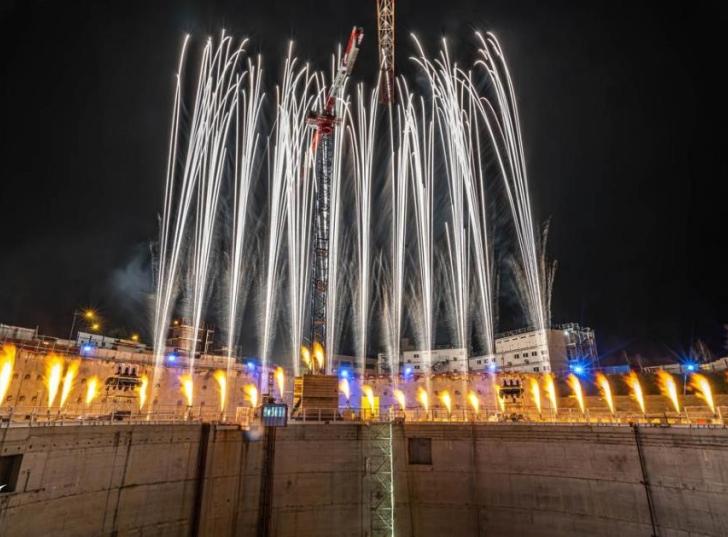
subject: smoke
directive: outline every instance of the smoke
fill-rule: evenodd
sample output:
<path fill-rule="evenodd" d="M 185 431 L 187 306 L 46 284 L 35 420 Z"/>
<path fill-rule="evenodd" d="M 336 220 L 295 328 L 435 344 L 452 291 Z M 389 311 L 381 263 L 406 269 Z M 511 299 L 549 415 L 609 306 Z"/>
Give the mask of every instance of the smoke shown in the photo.
<path fill-rule="evenodd" d="M 145 321 L 141 326 L 134 326 L 134 330 L 139 330 L 146 335 L 150 334 L 145 330 L 151 321 L 151 308 L 153 297 L 153 286 L 152 253 L 147 243 L 138 243 L 132 248 L 132 252 L 122 266 L 113 270 L 109 279 L 109 295 L 116 311 L 118 312 L 122 319 L 138 319 L 140 314 L 144 315 Z"/>

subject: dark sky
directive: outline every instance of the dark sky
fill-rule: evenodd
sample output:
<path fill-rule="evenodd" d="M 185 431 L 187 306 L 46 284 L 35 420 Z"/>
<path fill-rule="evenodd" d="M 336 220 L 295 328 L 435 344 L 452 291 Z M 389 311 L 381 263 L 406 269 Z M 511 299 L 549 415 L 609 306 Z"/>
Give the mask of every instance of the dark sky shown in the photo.
<path fill-rule="evenodd" d="M 685 2 L 683 6 L 654 8 L 634 2 L 464 1 L 398 1 L 398 63 L 407 72 L 407 56 L 413 51 L 407 34 L 414 31 L 433 49 L 444 34 L 464 61 L 473 59 L 473 28 L 495 31 L 508 56 L 518 96 L 533 197 L 539 221 L 552 217 L 550 255 L 559 261 L 553 308 L 554 321 L 579 321 L 596 328 L 602 353 L 627 347 L 660 354 L 665 347 L 683 353 L 695 338 L 704 338 L 719 351 L 728 317 L 728 273 L 721 257 L 726 250 L 726 90 L 724 86 L 726 9 L 718 2 Z M 133 330 L 141 322 L 132 313 L 140 290 L 123 286 L 141 273 L 135 261 L 157 234 L 156 214 L 160 210 L 173 82 L 181 39 L 187 31 L 200 39 L 221 28 L 251 38 L 269 60 L 282 56 L 288 39 L 295 38 L 299 55 L 324 67 L 332 49 L 355 23 L 364 26 L 367 36 L 355 78 L 372 81 L 376 59 L 374 0 L 215 1 L 24 1 L 0 3 L 0 157 L 2 180 L 0 275 L 0 322 L 41 327 L 42 332 L 65 335 L 75 306 L 97 306 L 111 324 Z"/>

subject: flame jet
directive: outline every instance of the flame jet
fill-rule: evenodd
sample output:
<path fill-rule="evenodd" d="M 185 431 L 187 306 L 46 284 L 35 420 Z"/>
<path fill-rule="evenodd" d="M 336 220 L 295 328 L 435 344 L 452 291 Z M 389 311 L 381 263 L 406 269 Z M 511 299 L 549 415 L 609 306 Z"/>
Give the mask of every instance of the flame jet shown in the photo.
<path fill-rule="evenodd" d="M 94 376 L 87 380 L 87 387 L 85 399 L 85 403 L 87 407 L 90 406 L 93 401 L 98 395 L 98 386 L 99 382 L 98 377 Z"/>
<path fill-rule="evenodd" d="M 47 358 L 45 382 L 48 393 L 48 408 L 50 409 L 54 403 L 59 391 L 62 379 L 64 362 L 58 355 L 50 354 Z"/>
<path fill-rule="evenodd" d="M 540 417 L 542 413 L 541 391 L 540 386 L 538 380 L 534 377 L 529 377 L 529 388 L 531 397 Z"/>
<path fill-rule="evenodd" d="M 185 397 L 188 408 L 193 406 L 193 398 L 194 394 L 193 385 L 193 380 L 192 376 L 187 374 L 180 377 L 181 390 Z"/>
<path fill-rule="evenodd" d="M 479 411 L 480 402 L 478 396 L 476 392 L 471 390 L 468 394 L 468 401 L 470 404 L 476 416 L 478 415 Z"/>
<path fill-rule="evenodd" d="M 140 383 L 138 387 L 138 395 L 139 409 L 140 411 L 144 408 L 148 395 L 149 377 L 145 374 L 140 377 Z"/>
<path fill-rule="evenodd" d="M 398 389 L 395 389 L 393 393 L 395 399 L 398 403 L 402 411 L 406 410 L 406 397 L 403 391 Z"/>
<path fill-rule="evenodd" d="M 218 385 L 219 394 L 220 408 L 221 412 L 224 412 L 226 406 L 227 400 L 227 376 L 226 372 L 221 370 L 214 371 L 213 377 Z"/>
<path fill-rule="evenodd" d="M 553 413 L 556 414 L 558 413 L 557 397 L 555 382 L 553 375 L 549 373 L 544 376 L 544 390 L 550 403 Z"/>
<path fill-rule="evenodd" d="M 0 351 L 0 406 L 1 406 L 9 389 L 12 377 L 16 354 L 16 349 L 14 345 L 10 344 L 5 344 Z"/>
<path fill-rule="evenodd" d="M 696 391 L 696 396 L 703 400 L 714 415 L 716 412 L 715 405 L 710 384 L 708 380 L 703 374 L 693 373 L 690 380 L 690 386 Z"/>
<path fill-rule="evenodd" d="M 631 396 L 638 404 L 642 414 L 646 413 L 645 401 L 643 391 L 639 379 L 637 375 L 633 370 L 625 377 L 625 381 L 631 389 Z"/>
<path fill-rule="evenodd" d="M 596 378 L 596 382 L 602 396 L 605 401 L 606 402 L 611 414 L 614 415 L 615 413 L 615 407 L 611 387 L 609 381 L 605 375 L 601 373 L 597 373 Z"/>
<path fill-rule="evenodd" d="M 61 409 L 64 407 L 73 388 L 75 378 L 76 378 L 80 363 L 77 359 L 68 364 L 62 383 L 60 405 Z"/>
<path fill-rule="evenodd" d="M 258 404 L 258 391 L 256 386 L 252 384 L 246 384 L 243 389 L 245 395 L 247 399 L 250 403 L 252 408 L 257 408 Z"/>
<path fill-rule="evenodd" d="M 669 399 L 676 413 L 680 413 L 680 406 L 678 397 L 677 386 L 674 377 L 666 371 L 662 370 L 657 370 L 657 376 L 658 386 L 663 395 Z"/>
<path fill-rule="evenodd" d="M 580 382 L 577 376 L 571 373 L 567 378 L 567 383 L 568 383 L 577 402 L 580 410 L 582 414 L 585 414 L 586 410 L 584 397 L 582 387 Z"/>

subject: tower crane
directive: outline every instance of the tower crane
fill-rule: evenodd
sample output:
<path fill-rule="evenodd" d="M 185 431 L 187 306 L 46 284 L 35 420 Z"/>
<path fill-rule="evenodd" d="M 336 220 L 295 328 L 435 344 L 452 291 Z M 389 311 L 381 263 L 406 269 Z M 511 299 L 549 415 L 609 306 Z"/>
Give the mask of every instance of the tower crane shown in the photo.
<path fill-rule="evenodd" d="M 311 295 L 312 321 L 311 343 L 314 347 L 318 344 L 330 353 L 330 349 L 325 349 L 327 328 L 326 310 L 328 290 L 330 209 L 330 190 L 332 167 L 332 142 L 335 126 L 342 120 L 336 116 L 336 103 L 340 96 L 347 78 L 352 72 L 364 34 L 361 27 L 353 27 L 334 77 L 326 95 L 322 108 L 311 113 L 306 122 L 315 129 L 312 148 L 316 157 L 316 187 L 313 265 L 312 270 L 312 291 Z"/>
<path fill-rule="evenodd" d="M 395 36 L 395 0 L 377 0 L 377 15 L 379 48 L 380 76 L 379 96 L 381 104 L 391 104 L 395 102 L 395 86 L 394 82 L 395 72 L 394 68 Z"/>

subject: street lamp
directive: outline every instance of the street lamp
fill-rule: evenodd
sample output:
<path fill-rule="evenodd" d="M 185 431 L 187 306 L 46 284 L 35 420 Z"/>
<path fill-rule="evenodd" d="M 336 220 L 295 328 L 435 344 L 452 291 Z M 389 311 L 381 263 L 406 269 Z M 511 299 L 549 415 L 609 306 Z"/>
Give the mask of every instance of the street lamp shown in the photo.
<path fill-rule="evenodd" d="M 73 333 L 76 325 L 76 321 L 79 316 L 81 316 L 88 321 L 93 321 L 96 317 L 96 313 L 91 309 L 87 309 L 82 311 L 74 310 L 72 323 L 68 338 L 70 341 L 73 337 Z"/>

